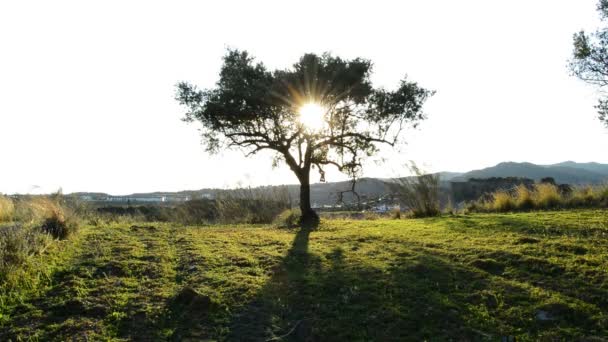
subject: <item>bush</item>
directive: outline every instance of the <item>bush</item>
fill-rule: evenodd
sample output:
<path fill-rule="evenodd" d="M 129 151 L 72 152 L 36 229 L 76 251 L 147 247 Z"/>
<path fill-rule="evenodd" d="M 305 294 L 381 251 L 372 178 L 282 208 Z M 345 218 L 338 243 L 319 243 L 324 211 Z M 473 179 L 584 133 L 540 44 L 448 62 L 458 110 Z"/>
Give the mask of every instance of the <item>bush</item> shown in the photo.
<path fill-rule="evenodd" d="M 72 219 L 66 219 L 64 215 L 60 213 L 54 213 L 53 215 L 45 220 L 41 227 L 42 231 L 50 235 L 54 238 L 63 240 L 68 238 L 72 235 L 77 231 L 78 227 L 76 220 Z"/>
<path fill-rule="evenodd" d="M 15 225 L 16 226 L 0 227 L 0 274 L 4 274 L 10 266 L 19 266 L 24 264 L 30 255 L 38 253 L 48 242 L 46 236 L 34 230 Z"/>
<path fill-rule="evenodd" d="M 275 218 L 274 223 L 277 227 L 284 228 L 294 228 L 298 226 L 300 221 L 301 213 L 300 209 L 287 209 L 282 212 Z"/>
<path fill-rule="evenodd" d="M 9 198 L 2 195 L 0 195 L 0 222 L 9 222 L 13 220 L 14 214 L 15 209 L 13 201 Z"/>

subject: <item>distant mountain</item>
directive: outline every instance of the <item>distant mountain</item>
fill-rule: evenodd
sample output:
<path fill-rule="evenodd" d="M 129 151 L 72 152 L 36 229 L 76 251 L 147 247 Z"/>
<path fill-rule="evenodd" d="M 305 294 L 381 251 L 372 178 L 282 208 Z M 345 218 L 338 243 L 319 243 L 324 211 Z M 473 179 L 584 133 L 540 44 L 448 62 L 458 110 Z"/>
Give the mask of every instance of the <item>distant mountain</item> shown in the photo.
<path fill-rule="evenodd" d="M 502 162 L 495 166 L 469 172 L 451 179 L 454 181 L 465 181 L 471 178 L 510 177 L 523 177 L 532 179 L 537 181 L 545 177 L 553 177 L 557 183 L 574 184 L 598 184 L 608 181 L 608 164 L 566 162 L 552 165 L 538 165 L 530 163 Z"/>
<path fill-rule="evenodd" d="M 594 162 L 584 163 L 578 163 L 571 161 L 563 162 L 551 165 L 546 165 L 549 167 L 553 166 L 562 167 L 569 167 L 578 169 L 582 169 L 604 175 L 608 175 L 608 164 L 602 164 Z"/>
<path fill-rule="evenodd" d="M 439 172 L 442 191 L 450 191 L 450 181 L 465 181 L 471 178 L 511 177 L 525 177 L 537 181 L 545 177 L 553 177 L 558 183 L 573 184 L 596 184 L 608 182 L 608 164 L 590 163 L 578 163 L 569 161 L 551 165 L 538 165 L 529 163 L 504 162 L 491 167 L 462 173 L 452 172 Z M 72 194 L 88 200 L 99 201 L 107 201 L 113 197 L 120 197 L 124 202 L 128 199 L 132 201 L 151 202 L 157 201 L 162 198 L 168 203 L 200 198 L 213 198 L 219 193 L 227 190 L 208 188 L 210 189 L 190 190 L 175 192 L 161 192 L 134 194 L 125 196 L 113 196 L 103 193 L 78 193 Z M 317 205 L 335 204 L 340 193 L 343 193 L 343 201 L 348 202 L 354 201 L 354 195 L 347 190 L 351 190 L 351 182 L 347 181 L 337 182 L 319 183 L 311 184 L 311 202 Z M 356 190 L 362 200 L 378 198 L 390 192 L 390 186 L 394 179 L 388 178 L 383 179 L 375 178 L 362 178 L 357 181 Z M 292 200 L 297 203 L 299 196 L 299 185 L 292 184 L 286 186 Z M 276 186 L 268 186 L 269 190 Z"/>

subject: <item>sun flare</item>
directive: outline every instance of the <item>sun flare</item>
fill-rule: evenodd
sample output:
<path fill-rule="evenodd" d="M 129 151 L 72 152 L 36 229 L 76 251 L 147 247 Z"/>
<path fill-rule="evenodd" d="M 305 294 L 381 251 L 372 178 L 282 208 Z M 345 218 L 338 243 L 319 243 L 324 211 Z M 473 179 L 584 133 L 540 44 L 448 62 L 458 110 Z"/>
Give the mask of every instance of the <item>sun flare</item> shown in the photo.
<path fill-rule="evenodd" d="M 324 117 L 327 110 L 322 106 L 320 104 L 311 102 L 303 105 L 299 110 L 299 121 L 307 128 L 314 131 L 319 130 L 323 127 L 324 121 Z"/>

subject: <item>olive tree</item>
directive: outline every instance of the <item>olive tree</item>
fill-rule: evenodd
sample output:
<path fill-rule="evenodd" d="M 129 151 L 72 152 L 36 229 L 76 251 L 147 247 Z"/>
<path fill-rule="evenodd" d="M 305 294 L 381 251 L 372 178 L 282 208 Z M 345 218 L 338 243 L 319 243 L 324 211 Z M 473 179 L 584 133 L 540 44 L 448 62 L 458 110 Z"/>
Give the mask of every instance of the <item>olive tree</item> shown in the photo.
<path fill-rule="evenodd" d="M 326 167 L 334 167 L 352 177 L 361 171 L 364 158 L 378 152 L 380 145 L 395 146 L 401 139 L 405 128 L 416 125 L 425 118 L 422 109 L 424 103 L 434 93 L 404 78 L 393 91 L 373 87 L 370 78 L 373 63 L 363 58 L 344 59 L 330 55 L 305 54 L 292 66 L 284 70 L 269 70 L 264 64 L 257 62 L 246 51 L 228 50 L 223 59 L 223 63 L 216 86 L 210 89 L 200 89 L 195 85 L 183 82 L 177 84 L 176 100 L 186 108 L 184 121 L 200 123 L 203 142 L 208 152 L 214 153 L 226 148 L 245 149 L 247 157 L 265 150 L 274 152 L 274 166 L 284 163 L 293 171 L 300 184 L 300 206 L 303 221 L 317 220 L 316 213 L 312 210 L 310 200 L 310 184 L 311 170 L 316 170 L 324 182 Z"/>
<path fill-rule="evenodd" d="M 605 88 L 608 84 L 608 28 L 604 27 L 591 34 L 581 31 L 574 35 L 573 44 L 573 57 L 570 63 L 570 68 L 575 76 L 586 82 L 597 86 L 601 89 Z M 596 106 L 599 114 L 599 118 L 608 128 L 608 98 L 604 95 L 599 100 Z M 598 4 L 597 8 L 603 23 L 608 19 L 608 0 L 600 0 Z"/>

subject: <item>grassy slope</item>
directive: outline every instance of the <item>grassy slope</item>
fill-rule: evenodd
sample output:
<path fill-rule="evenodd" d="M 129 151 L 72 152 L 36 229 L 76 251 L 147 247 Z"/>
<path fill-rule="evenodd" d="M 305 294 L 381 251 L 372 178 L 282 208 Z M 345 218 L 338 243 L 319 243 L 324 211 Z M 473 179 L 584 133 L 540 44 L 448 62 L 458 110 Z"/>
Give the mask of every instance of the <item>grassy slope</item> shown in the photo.
<path fill-rule="evenodd" d="M 171 225 L 87 227 L 70 248 L 53 248 L 54 260 L 68 260 L 54 268 L 53 284 L 14 307 L 4 308 L 0 321 L 0 339 L 79 340 L 198 340 L 202 339 L 263 340 L 287 334 L 285 340 L 496 340 L 502 336 L 517 336 L 525 340 L 585 337 L 608 337 L 608 211 L 567 211 L 502 215 L 484 214 L 439 219 L 356 221 L 327 220 L 313 233 L 281 230 L 268 227 L 176 227 Z M 201 296 L 181 290 L 190 286 Z"/>

